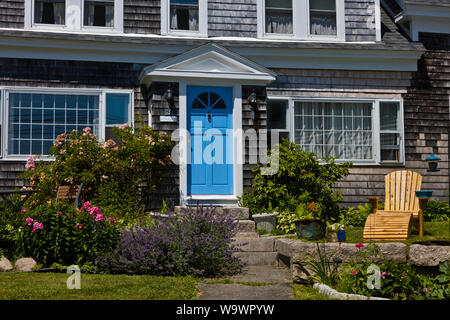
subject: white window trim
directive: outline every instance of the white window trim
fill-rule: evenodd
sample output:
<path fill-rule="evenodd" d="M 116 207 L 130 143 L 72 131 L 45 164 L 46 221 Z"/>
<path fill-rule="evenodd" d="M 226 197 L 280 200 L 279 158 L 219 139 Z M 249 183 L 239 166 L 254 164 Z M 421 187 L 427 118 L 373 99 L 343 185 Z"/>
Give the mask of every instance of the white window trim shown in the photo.
<path fill-rule="evenodd" d="M 311 40 L 315 40 L 323 42 L 328 42 L 345 41 L 345 0 L 336 0 L 336 12 L 337 34 L 336 36 L 324 36 L 310 35 L 309 31 L 310 27 L 309 0 L 293 0 L 292 8 L 293 12 L 293 34 L 274 34 L 265 32 L 265 0 L 257 0 L 257 34 L 258 38 L 273 39 Z"/>
<path fill-rule="evenodd" d="M 123 33 L 123 4 L 124 0 L 114 0 L 114 27 L 101 27 L 85 26 L 83 25 L 84 17 L 84 0 L 65 0 L 66 7 L 65 8 L 65 24 L 63 25 L 40 24 L 34 22 L 34 6 L 35 0 L 25 0 L 24 15 L 25 16 L 24 23 L 24 28 L 28 30 L 64 31 L 81 31 L 97 33 Z"/>
<path fill-rule="evenodd" d="M 199 4 L 199 30 L 195 31 L 187 30 L 174 30 L 170 29 L 170 0 L 161 0 L 161 35 L 189 36 L 190 37 L 195 36 L 204 37 L 208 37 L 208 5 L 207 0 L 198 0 Z"/>
<path fill-rule="evenodd" d="M 131 126 L 134 122 L 134 90 L 128 89 L 107 89 L 71 88 L 52 88 L 40 87 L 36 88 L 24 87 L 13 87 L 6 86 L 0 87 L 0 91 L 2 95 L 0 106 L 0 115 L 2 115 L 1 124 L 2 124 L 1 131 L 2 147 L 0 153 L 0 160 L 17 161 L 24 161 L 31 155 L 8 155 L 7 149 L 8 145 L 8 121 L 7 121 L 9 114 L 9 93 L 22 93 L 63 94 L 97 94 L 99 97 L 99 125 L 98 140 L 105 140 L 106 116 L 106 93 L 122 93 L 130 95 L 130 100 L 128 114 L 128 124 Z M 41 160 L 53 160 L 50 156 L 43 155 Z"/>
<path fill-rule="evenodd" d="M 372 144 L 373 142 L 372 156 L 372 160 L 348 159 L 342 160 L 337 158 L 336 163 L 351 162 L 357 166 L 371 165 L 386 166 L 405 166 L 404 131 L 404 122 L 403 99 L 376 99 L 331 97 L 327 98 L 307 97 L 268 96 L 266 100 L 283 101 L 288 101 L 288 119 L 289 139 L 291 142 L 295 142 L 295 127 L 294 106 L 295 102 L 317 102 L 321 101 L 326 102 L 338 102 L 361 103 L 372 103 Z M 400 143 L 399 161 L 381 161 L 380 122 L 379 117 L 380 107 L 380 102 L 395 102 L 399 103 L 399 115 L 398 119 L 399 123 Z"/>

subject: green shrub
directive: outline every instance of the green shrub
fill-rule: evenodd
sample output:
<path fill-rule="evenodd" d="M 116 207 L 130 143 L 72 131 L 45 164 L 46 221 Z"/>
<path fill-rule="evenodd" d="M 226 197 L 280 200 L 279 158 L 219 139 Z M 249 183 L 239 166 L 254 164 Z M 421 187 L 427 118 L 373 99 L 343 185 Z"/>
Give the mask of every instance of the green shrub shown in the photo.
<path fill-rule="evenodd" d="M 98 141 L 96 136 L 92 134 L 89 128 L 85 128 L 83 133 L 73 131 L 69 134 L 62 134 L 58 136 L 51 150 L 51 154 L 56 161 L 34 163 L 33 158 L 29 159 L 26 170 L 22 177 L 30 179 L 31 184 L 41 192 L 31 196 L 27 204 L 30 208 L 39 205 L 55 198 L 58 185 L 83 183 L 81 199 L 92 201 L 117 218 L 123 218 L 127 221 L 133 221 L 139 213 L 147 209 L 141 199 L 148 198 L 161 184 L 166 173 L 173 165 L 170 156 L 173 146 L 169 137 L 163 134 L 159 134 L 149 127 L 140 127 L 133 131 L 127 124 L 113 129 L 115 140 Z"/>
<path fill-rule="evenodd" d="M 8 206 L 4 201 L 0 201 L 0 257 L 4 255 L 10 259 L 14 258 L 15 239 L 17 232 L 18 228 L 23 225 L 24 217 L 25 213 L 21 211 L 17 212 Z M 21 197 L 18 195 L 14 195 L 8 198 L 10 202 L 15 205 L 19 205 L 21 201 Z"/>
<path fill-rule="evenodd" d="M 365 224 L 368 215 L 372 213 L 372 207 L 368 204 L 367 203 L 363 206 L 358 206 L 358 208 L 350 207 L 352 208 L 341 210 L 340 219 L 340 224 L 342 224 L 346 226 L 363 227 Z"/>
<path fill-rule="evenodd" d="M 105 217 L 100 211 L 98 207 L 91 207 L 88 202 L 80 209 L 74 209 L 72 205 L 62 202 L 41 205 L 27 212 L 18 231 L 15 241 L 16 255 L 33 257 L 38 263 L 48 266 L 54 263 L 65 265 L 77 264 L 81 265 L 94 263 L 96 257 L 112 250 L 119 237 L 119 229 L 114 218 Z"/>
<path fill-rule="evenodd" d="M 336 218 L 339 214 L 339 208 L 337 203 L 342 200 L 342 195 L 333 189 L 335 183 L 348 174 L 348 169 L 351 163 L 336 164 L 333 159 L 324 159 L 323 162 L 319 161 L 314 153 L 306 152 L 294 143 L 291 143 L 283 139 L 279 146 L 279 171 L 272 175 L 263 175 L 261 172 L 261 166 L 259 164 L 255 169 L 255 178 L 251 189 L 240 198 L 240 205 L 250 208 L 250 213 L 255 214 L 265 212 L 280 212 L 287 211 L 294 212 L 300 203 L 308 203 L 315 202 L 321 204 L 323 216 L 330 218 Z M 274 153 L 273 149 L 270 154 Z"/>
<path fill-rule="evenodd" d="M 443 221 L 448 221 L 450 217 L 450 208 L 448 202 L 445 202 L 429 200 L 425 209 L 423 213 L 424 221 L 438 222 Z"/>
<path fill-rule="evenodd" d="M 297 218 L 295 212 L 285 211 L 278 213 L 277 220 L 277 229 L 281 230 L 282 232 L 286 234 L 295 233 L 296 230 L 295 225 L 295 221 Z"/>
<path fill-rule="evenodd" d="M 345 265 L 341 274 L 340 279 L 336 287 L 338 291 L 355 294 L 388 298 L 397 300 L 416 299 L 422 297 L 422 283 L 421 278 L 410 265 L 384 259 L 382 263 L 374 262 L 384 258 L 376 244 L 371 244 L 366 248 L 361 244 L 355 245 L 360 247 L 360 251 L 355 258 Z M 380 288 L 369 288 L 366 281 L 372 276 L 379 276 L 380 280 Z M 369 267 L 374 265 L 378 267 L 380 273 L 369 272 Z"/>

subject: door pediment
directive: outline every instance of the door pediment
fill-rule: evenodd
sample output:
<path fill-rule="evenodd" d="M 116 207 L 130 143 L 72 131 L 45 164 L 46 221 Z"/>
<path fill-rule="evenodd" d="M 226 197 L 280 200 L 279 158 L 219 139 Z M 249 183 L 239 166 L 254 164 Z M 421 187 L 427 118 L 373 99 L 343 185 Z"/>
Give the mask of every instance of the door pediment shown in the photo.
<path fill-rule="evenodd" d="M 161 62 L 147 67 L 141 72 L 140 81 L 148 85 L 154 80 L 160 80 L 165 79 L 174 81 L 174 78 L 196 78 L 225 79 L 260 82 L 268 83 L 276 80 L 276 74 L 272 71 L 253 62 L 235 53 L 215 44 L 207 44 Z"/>

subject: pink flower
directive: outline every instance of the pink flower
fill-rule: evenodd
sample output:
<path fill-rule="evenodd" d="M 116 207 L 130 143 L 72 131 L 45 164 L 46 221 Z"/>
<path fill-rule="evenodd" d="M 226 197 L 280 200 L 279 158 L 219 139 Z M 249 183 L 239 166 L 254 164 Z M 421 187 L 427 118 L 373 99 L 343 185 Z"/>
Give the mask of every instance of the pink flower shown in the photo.
<path fill-rule="evenodd" d="M 361 243 L 359 243 L 354 246 L 357 248 L 362 248 L 365 246 Z"/>
<path fill-rule="evenodd" d="M 100 179 L 101 179 L 101 181 L 108 179 L 108 176 L 104 175 L 102 175 Z"/>
<path fill-rule="evenodd" d="M 35 157 L 34 156 L 30 156 L 27 160 L 27 162 L 25 166 L 26 170 L 34 170 L 35 166 L 34 159 L 35 161 Z"/>
<path fill-rule="evenodd" d="M 29 217 L 27 218 L 26 219 L 26 225 L 31 226 L 33 221 L 35 220 Z"/>
<path fill-rule="evenodd" d="M 84 134 L 82 135 L 89 135 L 91 132 L 91 128 L 89 127 L 87 127 L 83 129 Z"/>
<path fill-rule="evenodd" d="M 129 127 L 129 125 L 125 123 L 126 124 L 123 124 L 118 127 L 119 129 L 123 130 Z"/>
<path fill-rule="evenodd" d="M 108 219 L 108 222 L 111 222 L 116 223 L 117 222 L 115 218 L 111 217 Z"/>
<path fill-rule="evenodd" d="M 90 203 L 91 202 L 87 201 L 83 204 L 83 209 L 88 210 L 90 209 Z"/>
<path fill-rule="evenodd" d="M 351 273 L 354 275 L 358 273 L 356 270 L 353 270 Z"/>
<path fill-rule="evenodd" d="M 43 224 L 38 222 L 36 222 L 33 224 L 33 228 L 32 232 L 34 232 L 38 229 L 42 229 L 43 228 Z"/>
<path fill-rule="evenodd" d="M 27 211 L 26 207 L 25 209 L 24 207 L 22 210 L 22 213 L 26 213 Z"/>
<path fill-rule="evenodd" d="M 81 229 L 82 227 L 82 225 L 78 223 L 76 224 L 76 228 Z"/>
<path fill-rule="evenodd" d="M 95 221 L 101 221 L 105 219 L 103 215 L 100 213 L 99 212 L 96 216 Z"/>
<path fill-rule="evenodd" d="M 82 153 L 80 150 L 79 155 L 83 155 L 83 151 Z"/>
<path fill-rule="evenodd" d="M 90 214 L 93 215 L 95 214 L 99 214 L 99 208 L 94 206 L 95 207 L 90 208 Z"/>

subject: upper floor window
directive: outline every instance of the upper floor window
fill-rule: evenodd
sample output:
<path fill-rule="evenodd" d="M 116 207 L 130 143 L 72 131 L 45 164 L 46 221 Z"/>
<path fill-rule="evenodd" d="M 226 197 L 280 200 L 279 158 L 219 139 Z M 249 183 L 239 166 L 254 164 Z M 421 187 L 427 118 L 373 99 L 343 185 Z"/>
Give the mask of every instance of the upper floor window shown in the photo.
<path fill-rule="evenodd" d="M 266 33 L 283 34 L 293 34 L 293 11 L 292 0 L 265 0 L 265 29 Z"/>
<path fill-rule="evenodd" d="M 207 0 L 161 0 L 161 34 L 194 35 L 207 36 Z"/>
<path fill-rule="evenodd" d="M 114 27 L 114 0 L 84 0 L 84 25 L 87 26 Z"/>
<path fill-rule="evenodd" d="M 258 7 L 258 37 L 299 39 L 303 40 L 312 39 L 338 40 L 340 41 L 345 40 L 345 13 L 344 0 L 257 0 Z"/>
<path fill-rule="evenodd" d="M 41 24 L 64 25 L 65 23 L 65 0 L 35 0 L 34 13 L 34 22 Z"/>
<path fill-rule="evenodd" d="M 310 35 L 336 35 L 337 31 L 336 4 L 336 0 L 309 0 L 310 16 Z"/>
<path fill-rule="evenodd" d="M 170 0 L 170 29 L 177 30 L 188 30 L 197 31 L 199 27 L 199 5 L 198 0 Z"/>
<path fill-rule="evenodd" d="M 123 0 L 25 0 L 25 29 L 40 29 L 63 30 L 77 31 L 86 30 L 105 32 L 123 32 Z"/>

